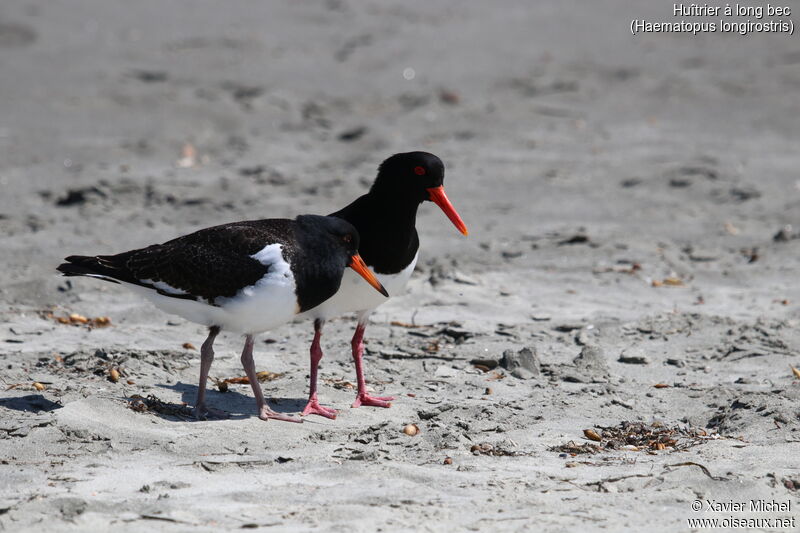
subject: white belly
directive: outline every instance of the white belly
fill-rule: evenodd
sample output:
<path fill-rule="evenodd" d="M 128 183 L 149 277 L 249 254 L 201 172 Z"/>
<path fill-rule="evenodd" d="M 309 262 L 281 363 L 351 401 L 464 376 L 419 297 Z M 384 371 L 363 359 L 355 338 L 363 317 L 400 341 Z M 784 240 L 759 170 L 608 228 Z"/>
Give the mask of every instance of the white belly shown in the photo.
<path fill-rule="evenodd" d="M 125 284 L 128 288 L 144 296 L 160 309 L 168 313 L 174 314 L 196 323 L 208 326 L 219 326 L 224 330 L 241 333 L 254 334 L 276 327 L 293 319 L 298 310 L 294 278 L 288 264 L 282 259 L 279 243 L 268 246 L 253 257 L 271 265 L 270 271 L 255 284 L 241 289 L 235 296 L 228 298 L 216 298 L 215 305 L 209 305 L 203 300 L 198 301 L 164 296 L 151 289 L 131 284 Z M 184 292 L 173 288 L 171 292 L 181 293 Z"/>
<path fill-rule="evenodd" d="M 299 315 L 300 317 L 326 320 L 350 312 L 357 312 L 370 311 L 389 300 L 371 286 L 359 275 L 351 269 L 345 269 L 340 288 L 335 295 L 318 306 Z M 399 273 L 393 275 L 375 274 L 391 297 L 402 293 L 414 270 L 418 257 L 418 253 L 406 268 Z"/>

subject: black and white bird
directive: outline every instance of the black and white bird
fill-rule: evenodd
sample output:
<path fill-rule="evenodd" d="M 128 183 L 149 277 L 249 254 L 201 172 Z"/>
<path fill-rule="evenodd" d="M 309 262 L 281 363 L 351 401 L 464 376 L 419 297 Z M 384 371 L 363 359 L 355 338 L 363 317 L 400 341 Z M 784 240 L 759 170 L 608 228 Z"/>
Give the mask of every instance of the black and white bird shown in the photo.
<path fill-rule="evenodd" d="M 198 418 L 226 415 L 221 411 L 210 409 L 205 405 L 206 381 L 214 357 L 213 342 L 222 329 L 245 334 L 245 342 L 241 362 L 254 393 L 260 418 L 298 422 L 302 419 L 275 412 L 267 406 L 257 378 L 252 354 L 255 334 L 276 327 L 317 306 L 336 293 L 348 265 L 384 296 L 388 294 L 358 254 L 359 234 L 351 224 L 340 218 L 302 214 L 295 219 L 270 219 L 238 222 L 207 228 L 163 243 L 114 255 L 86 256 L 69 256 L 57 269 L 66 276 L 87 276 L 122 284 L 147 298 L 160 309 L 208 327 L 209 333 L 201 349 L 201 371 L 195 411 Z"/>
<path fill-rule="evenodd" d="M 392 155 L 380 165 L 377 176 L 369 192 L 342 209 L 330 215 L 347 221 L 358 230 L 361 237 L 359 254 L 392 296 L 402 293 L 417 263 L 419 240 L 415 225 L 417 210 L 422 201 L 431 201 L 438 205 L 459 231 L 464 235 L 468 234 L 466 226 L 448 199 L 443 188 L 444 164 L 437 156 L 424 152 L 411 152 Z M 309 400 L 302 415 L 315 414 L 330 418 L 336 418 L 336 410 L 320 405 L 317 393 L 317 367 L 323 355 L 320 345 L 320 339 L 324 324 L 327 319 L 349 312 L 356 312 L 358 321 L 351 345 L 356 372 L 358 392 L 352 407 L 366 406 L 389 407 L 393 397 L 376 397 L 368 394 L 363 371 L 363 336 L 369 315 L 374 309 L 388 300 L 388 296 L 364 289 L 354 276 L 345 273 L 340 287 L 334 296 L 315 308 L 305 312 L 301 316 L 313 318 L 315 333 L 311 348 L 311 367 Z"/>

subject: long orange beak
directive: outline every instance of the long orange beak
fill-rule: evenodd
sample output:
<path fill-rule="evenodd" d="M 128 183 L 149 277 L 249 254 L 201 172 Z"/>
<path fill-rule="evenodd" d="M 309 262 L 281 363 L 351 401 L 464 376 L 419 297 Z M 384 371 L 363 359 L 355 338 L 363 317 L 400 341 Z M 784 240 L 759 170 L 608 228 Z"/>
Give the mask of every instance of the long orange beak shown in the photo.
<path fill-rule="evenodd" d="M 443 186 L 431 188 L 426 189 L 430 196 L 429 195 L 430 200 L 440 207 L 440 208 L 460 232 L 464 235 L 468 235 L 467 227 L 450 202 L 445 193 Z"/>
<path fill-rule="evenodd" d="M 351 258 L 350 262 L 348 266 L 358 273 L 360 275 L 372 286 L 382 294 L 388 298 L 389 294 L 383 286 L 369 269 L 359 254 L 355 254 Z"/>

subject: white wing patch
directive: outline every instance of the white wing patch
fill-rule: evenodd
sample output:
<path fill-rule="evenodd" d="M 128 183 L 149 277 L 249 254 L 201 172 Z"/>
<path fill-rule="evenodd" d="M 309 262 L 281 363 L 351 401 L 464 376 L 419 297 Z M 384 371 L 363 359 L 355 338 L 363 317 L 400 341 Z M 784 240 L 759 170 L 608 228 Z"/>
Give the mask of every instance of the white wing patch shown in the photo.
<path fill-rule="evenodd" d="M 161 281 L 156 281 L 148 279 L 145 279 L 140 281 L 168 294 L 183 295 L 189 294 L 187 292 L 177 288 L 173 287 L 166 283 Z"/>
<path fill-rule="evenodd" d="M 263 265 L 271 267 L 270 275 L 282 275 L 286 277 L 293 277 L 289 263 L 286 262 L 282 254 L 282 245 L 277 243 L 268 245 L 260 251 L 250 257 L 259 261 Z"/>

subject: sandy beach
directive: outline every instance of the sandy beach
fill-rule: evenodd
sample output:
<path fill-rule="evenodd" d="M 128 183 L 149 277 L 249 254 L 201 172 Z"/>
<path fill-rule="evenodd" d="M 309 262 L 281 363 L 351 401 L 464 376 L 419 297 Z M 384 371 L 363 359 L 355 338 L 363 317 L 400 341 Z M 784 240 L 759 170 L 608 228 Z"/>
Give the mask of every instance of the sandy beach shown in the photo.
<path fill-rule="evenodd" d="M 631 33 L 632 20 L 677 21 L 670 3 L 590 2 L 281 2 L 11 0 L 0 5 L 0 531 L 221 531 L 700 531 L 696 518 L 718 519 L 717 529 L 794 530 L 800 514 L 800 332 L 800 151 L 800 38 L 783 32 Z M 340 412 L 336 420 L 308 416 L 302 425 L 258 420 L 250 386 L 234 382 L 222 393 L 216 381 L 241 377 L 241 336 L 223 331 L 217 341 L 207 403 L 232 414 L 228 420 L 196 421 L 188 414 L 196 396 L 203 327 L 161 312 L 120 286 L 89 279 L 59 277 L 54 269 L 66 255 L 122 252 L 224 222 L 333 212 L 367 191 L 383 158 L 410 150 L 427 150 L 445 161 L 447 194 L 471 230 L 464 238 L 431 202 L 419 209 L 420 261 L 407 289 L 373 313 L 366 335 L 366 374 L 375 393 L 397 397 L 390 409 L 350 408 L 356 391 L 349 343 L 356 321 L 348 315 L 328 322 L 323 341 L 319 399 Z M 295 322 L 259 335 L 254 356 L 272 409 L 297 414 L 307 401 L 311 322 Z M 798 21 L 800 5 L 795 13 L 760 20 Z"/>

